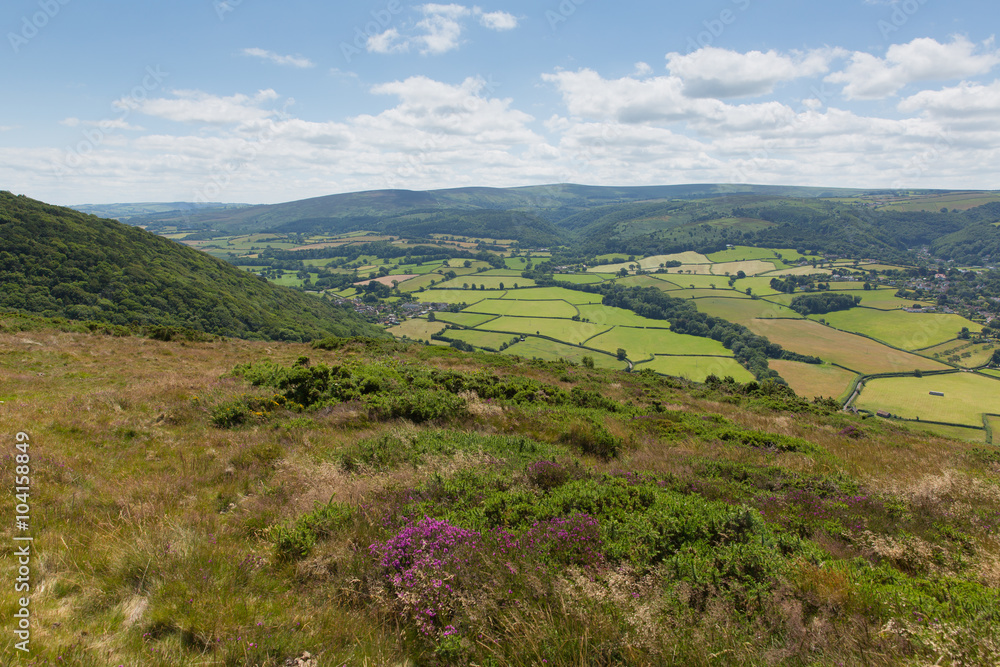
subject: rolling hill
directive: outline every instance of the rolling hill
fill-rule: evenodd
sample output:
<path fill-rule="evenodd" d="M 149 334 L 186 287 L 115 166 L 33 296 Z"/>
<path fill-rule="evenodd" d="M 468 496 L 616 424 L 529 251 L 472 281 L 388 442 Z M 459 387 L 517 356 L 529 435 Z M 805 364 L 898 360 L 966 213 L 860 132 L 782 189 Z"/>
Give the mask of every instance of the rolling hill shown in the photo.
<path fill-rule="evenodd" d="M 317 298 L 277 286 L 216 259 L 133 226 L 50 205 L 6 192 L 0 192 L 0 308 L 49 316 L 130 325 L 184 327 L 212 334 L 258 339 L 309 340 L 330 335 L 383 335 L 349 311 Z"/>

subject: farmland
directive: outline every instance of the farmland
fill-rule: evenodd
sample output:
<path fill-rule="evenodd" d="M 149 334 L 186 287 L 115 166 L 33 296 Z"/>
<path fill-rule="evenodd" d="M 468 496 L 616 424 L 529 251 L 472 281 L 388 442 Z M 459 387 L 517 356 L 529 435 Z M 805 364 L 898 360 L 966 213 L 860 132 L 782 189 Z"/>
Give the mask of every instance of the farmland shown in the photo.
<path fill-rule="evenodd" d="M 803 354 L 815 355 L 825 360 L 855 371 L 867 374 L 911 371 L 915 369 L 928 370 L 943 370 L 949 368 L 945 364 L 906 352 L 899 351 L 863 337 L 833 329 L 811 320 L 753 320 L 748 327 L 760 335 L 764 336 L 790 350 Z"/>
<path fill-rule="evenodd" d="M 849 398 L 846 393 L 854 379 L 858 377 L 856 373 L 828 364 L 808 364 L 796 361 L 774 360 L 769 363 L 788 383 L 799 395 L 810 398 L 818 396 L 841 399 Z"/>
<path fill-rule="evenodd" d="M 656 356 L 653 360 L 637 365 L 635 370 L 650 369 L 662 374 L 683 377 L 696 382 L 703 382 L 708 376 L 713 374 L 720 378 L 730 376 L 740 382 L 749 382 L 753 380 L 753 375 L 732 358 L 706 356 Z"/>
<path fill-rule="evenodd" d="M 849 310 L 811 316 L 811 319 L 824 319 L 829 326 L 846 331 L 866 335 L 895 347 L 910 351 L 940 344 L 956 338 L 962 328 L 966 327 L 973 331 L 980 331 L 981 327 L 957 315 L 951 314 L 921 313 L 913 313 L 902 311 L 880 311 L 862 308 L 853 308 Z"/>
<path fill-rule="evenodd" d="M 896 295 L 898 288 L 876 283 L 863 290 L 873 271 L 896 270 L 896 265 L 844 258 L 828 260 L 813 253 L 808 257 L 793 249 L 737 246 L 708 254 L 689 252 L 635 256 L 609 252 L 584 266 L 563 267 L 540 287 L 532 270 L 552 256 L 547 252 L 502 253 L 503 259 L 446 259 L 426 255 L 409 262 L 356 250 L 351 261 L 309 260 L 311 283 L 326 273 L 358 274 L 362 286 L 342 285 L 336 295 L 358 298 L 365 295 L 368 276 L 393 289 L 393 299 L 436 305 L 435 323 L 421 317 L 388 329 L 394 335 L 422 341 L 441 333 L 445 340 L 530 358 L 579 362 L 589 356 L 598 367 L 624 369 L 628 365 L 702 382 L 709 374 L 746 381 L 753 377 L 717 339 L 672 332 L 670 320 L 645 317 L 632 311 L 603 305 L 603 294 L 583 291 L 584 287 L 615 284 L 628 288 L 655 288 L 674 298 L 690 301 L 700 313 L 743 326 L 790 351 L 822 360 L 820 365 L 772 358 L 767 365 L 802 396 L 845 399 L 859 375 L 975 368 L 988 364 L 995 348 L 990 342 L 958 339 L 963 327 L 974 336 L 982 327 L 954 313 L 934 312 L 935 301 Z M 403 240 L 383 235 L 291 237 L 258 234 L 214 243 L 235 252 L 260 252 L 265 246 L 350 246 L 374 239 L 400 244 Z M 808 291 L 862 297 L 858 307 L 805 317 L 788 307 L 806 284 Z M 892 393 L 879 390 L 884 380 L 871 378 L 858 404 L 893 409 Z M 481 240 L 442 236 L 436 239 L 445 247 L 470 249 Z M 288 285 L 304 285 L 304 273 L 285 272 L 279 279 Z M 912 306 L 930 308 L 932 312 L 905 312 Z M 925 407 L 936 410 L 941 403 L 930 402 Z M 628 361 L 616 358 L 624 351 Z"/>
<path fill-rule="evenodd" d="M 857 408 L 875 411 L 881 409 L 903 418 L 929 420 L 976 426 L 982 426 L 982 413 L 1000 413 L 1000 381 L 973 373 L 957 372 L 952 374 L 917 377 L 901 377 L 872 379 L 868 381 L 856 402 Z M 944 396 L 932 396 L 931 391 L 943 392 Z"/>

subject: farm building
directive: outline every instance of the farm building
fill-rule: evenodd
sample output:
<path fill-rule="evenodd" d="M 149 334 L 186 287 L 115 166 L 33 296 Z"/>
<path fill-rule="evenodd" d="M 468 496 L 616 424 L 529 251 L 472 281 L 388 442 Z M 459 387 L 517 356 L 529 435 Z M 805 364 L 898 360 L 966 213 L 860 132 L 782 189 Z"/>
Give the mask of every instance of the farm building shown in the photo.
<path fill-rule="evenodd" d="M 876 413 L 877 416 L 884 418 L 889 418 L 891 415 L 888 411 L 884 410 L 878 410 Z"/>
<path fill-rule="evenodd" d="M 943 397 L 945 393 L 938 391 L 931 391 L 930 390 L 929 395 L 934 396 L 939 396 Z"/>

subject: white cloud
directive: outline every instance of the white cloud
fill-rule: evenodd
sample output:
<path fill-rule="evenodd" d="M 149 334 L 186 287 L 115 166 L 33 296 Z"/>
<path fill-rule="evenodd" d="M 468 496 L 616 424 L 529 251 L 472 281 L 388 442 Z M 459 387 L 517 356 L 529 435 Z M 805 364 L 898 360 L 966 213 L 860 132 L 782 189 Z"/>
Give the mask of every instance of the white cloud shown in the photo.
<path fill-rule="evenodd" d="M 390 28 L 381 33 L 369 37 L 367 41 L 367 50 L 374 53 L 387 54 L 406 53 L 415 49 L 422 55 L 439 55 L 458 49 L 463 42 L 466 19 L 473 16 L 477 17 L 481 26 L 497 31 L 504 31 L 516 28 L 519 20 L 513 15 L 502 11 L 486 12 L 478 7 L 470 8 L 457 4 L 432 4 L 419 5 L 418 10 L 423 17 L 410 29 Z"/>
<path fill-rule="evenodd" d="M 316 65 L 310 59 L 299 56 L 282 55 L 259 48 L 245 48 L 241 53 L 246 56 L 259 58 L 283 66 L 289 66 L 297 68 L 311 68 Z"/>
<path fill-rule="evenodd" d="M 637 62 L 634 67 L 633 76 L 637 78 L 640 78 L 648 76 L 652 74 L 654 70 L 648 63 L 642 62 Z"/>
<path fill-rule="evenodd" d="M 610 80 L 602 78 L 597 72 L 589 69 L 582 69 L 575 72 L 565 71 L 542 75 L 543 80 L 555 84 L 571 114 L 586 119 L 634 123 L 674 122 L 715 115 L 723 103 L 713 100 L 688 98 L 683 92 L 684 82 L 678 77 L 656 77 L 641 80 L 631 77 Z"/>
<path fill-rule="evenodd" d="M 901 101 L 898 106 L 901 111 L 908 112 L 924 111 L 932 117 L 956 119 L 987 117 L 994 119 L 1000 114 L 1000 81 L 995 81 L 991 84 L 986 85 L 964 82 L 957 86 L 934 91 L 928 90 L 917 93 Z"/>
<path fill-rule="evenodd" d="M 830 60 L 843 52 L 832 50 L 816 50 L 801 54 L 784 55 L 772 50 L 767 52 L 755 51 L 744 53 L 713 47 L 705 47 L 687 55 L 674 52 L 666 55 L 667 66 L 671 73 L 684 80 L 684 94 L 690 97 L 719 99 L 763 95 L 772 92 L 778 83 L 827 72 Z"/>
<path fill-rule="evenodd" d="M 932 38 L 919 38 L 905 44 L 894 44 L 888 48 L 885 59 L 863 52 L 855 52 L 847 68 L 826 77 L 827 82 L 844 84 L 844 94 L 849 99 L 877 99 L 891 96 L 908 84 L 924 81 L 946 81 L 987 73 L 1000 63 L 1000 52 L 994 50 L 992 40 L 985 42 L 981 53 L 976 53 L 978 47 L 964 36 L 957 36 L 949 43 L 941 43 Z"/>
<path fill-rule="evenodd" d="M 382 33 L 373 35 L 367 39 L 367 51 L 382 54 L 404 53 L 409 51 L 410 42 L 402 37 L 397 28 L 391 28 Z"/>
<path fill-rule="evenodd" d="M 483 12 L 478 8 L 475 9 L 479 17 L 480 24 L 490 29 L 498 31 L 505 31 L 515 29 L 518 25 L 518 21 L 517 17 L 509 13 L 501 11 L 489 12 Z"/>
<path fill-rule="evenodd" d="M 470 13 L 468 9 L 457 5 L 425 5 L 421 8 L 426 17 L 416 24 L 417 28 L 425 32 L 413 39 L 419 46 L 420 53 L 424 55 L 431 54 L 435 55 L 442 54 L 455 49 L 460 45 L 463 26 L 458 19 Z"/>
<path fill-rule="evenodd" d="M 85 121 L 75 117 L 69 117 L 58 122 L 61 124 L 68 127 L 88 126 L 89 127 L 98 127 L 105 131 L 116 130 L 120 130 L 143 131 L 145 128 L 128 123 L 124 118 L 109 119 L 105 119 L 97 121 Z"/>
<path fill-rule="evenodd" d="M 258 91 L 253 97 L 240 94 L 227 97 L 220 97 L 199 91 L 183 90 L 172 91 L 175 97 L 171 98 L 153 98 L 139 101 L 132 98 L 123 98 L 113 103 L 115 107 L 124 110 L 134 110 L 140 113 L 177 122 L 196 123 L 204 123 L 214 125 L 239 124 L 268 118 L 274 115 L 276 111 L 262 108 L 262 104 L 277 99 L 277 93 L 272 89 Z"/>

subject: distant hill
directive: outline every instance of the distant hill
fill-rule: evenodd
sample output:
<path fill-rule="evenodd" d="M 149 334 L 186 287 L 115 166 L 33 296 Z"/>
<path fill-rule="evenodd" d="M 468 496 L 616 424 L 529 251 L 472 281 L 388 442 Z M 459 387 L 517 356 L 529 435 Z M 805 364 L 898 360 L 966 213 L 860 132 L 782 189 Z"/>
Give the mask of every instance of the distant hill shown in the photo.
<path fill-rule="evenodd" d="M 249 204 L 219 203 L 168 202 L 170 203 L 131 203 L 93 204 L 73 205 L 68 208 L 100 217 L 125 221 L 138 216 L 146 216 L 167 213 L 172 214 L 187 213 L 212 209 L 231 209 L 246 208 Z"/>
<path fill-rule="evenodd" d="M 708 252 L 733 244 L 809 249 L 835 255 L 876 258 L 888 261 L 913 261 L 912 248 L 932 247 L 936 257 L 968 263 L 1000 262 L 1000 232 L 991 224 L 1000 220 L 994 209 L 1000 206 L 999 193 L 937 190 L 882 191 L 838 188 L 720 184 L 620 187 L 559 184 L 511 188 L 473 187 L 427 191 L 383 190 L 332 195 L 273 205 L 166 212 L 130 218 L 129 224 L 140 224 L 155 232 L 178 225 L 216 235 L 269 231 L 284 233 L 342 233 L 365 230 L 413 238 L 441 234 L 511 239 L 531 247 L 570 245 L 589 253 L 660 254 L 693 250 Z"/>
<path fill-rule="evenodd" d="M 130 219 L 131 224 L 148 225 L 152 229 L 181 222 L 190 227 L 202 227 L 233 233 L 303 229 L 337 232 L 364 229 L 413 234 L 409 227 L 416 222 L 407 216 L 441 213 L 451 223 L 455 217 L 474 211 L 516 211 L 527 216 L 508 220 L 497 218 L 508 238 L 526 241 L 537 231 L 550 235 L 559 234 L 555 228 L 543 228 L 541 220 L 557 225 L 567 218 L 594 207 L 654 200 L 696 199 L 738 194 L 798 197 L 843 197 L 861 194 L 860 190 L 717 184 L 659 186 L 615 187 L 558 184 L 512 188 L 471 187 L 428 191 L 384 190 L 332 195 L 278 204 L 243 208 L 159 213 Z M 421 219 L 416 227 L 426 230 L 427 220 Z M 504 235 L 495 230 L 495 237 Z"/>
<path fill-rule="evenodd" d="M 113 323 L 186 327 L 214 334 L 256 339 L 308 340 L 333 335 L 380 335 L 379 329 L 360 320 L 353 312 L 290 289 L 277 286 L 198 251 L 131 226 L 0 191 L 0 308 L 54 316 Z"/>

